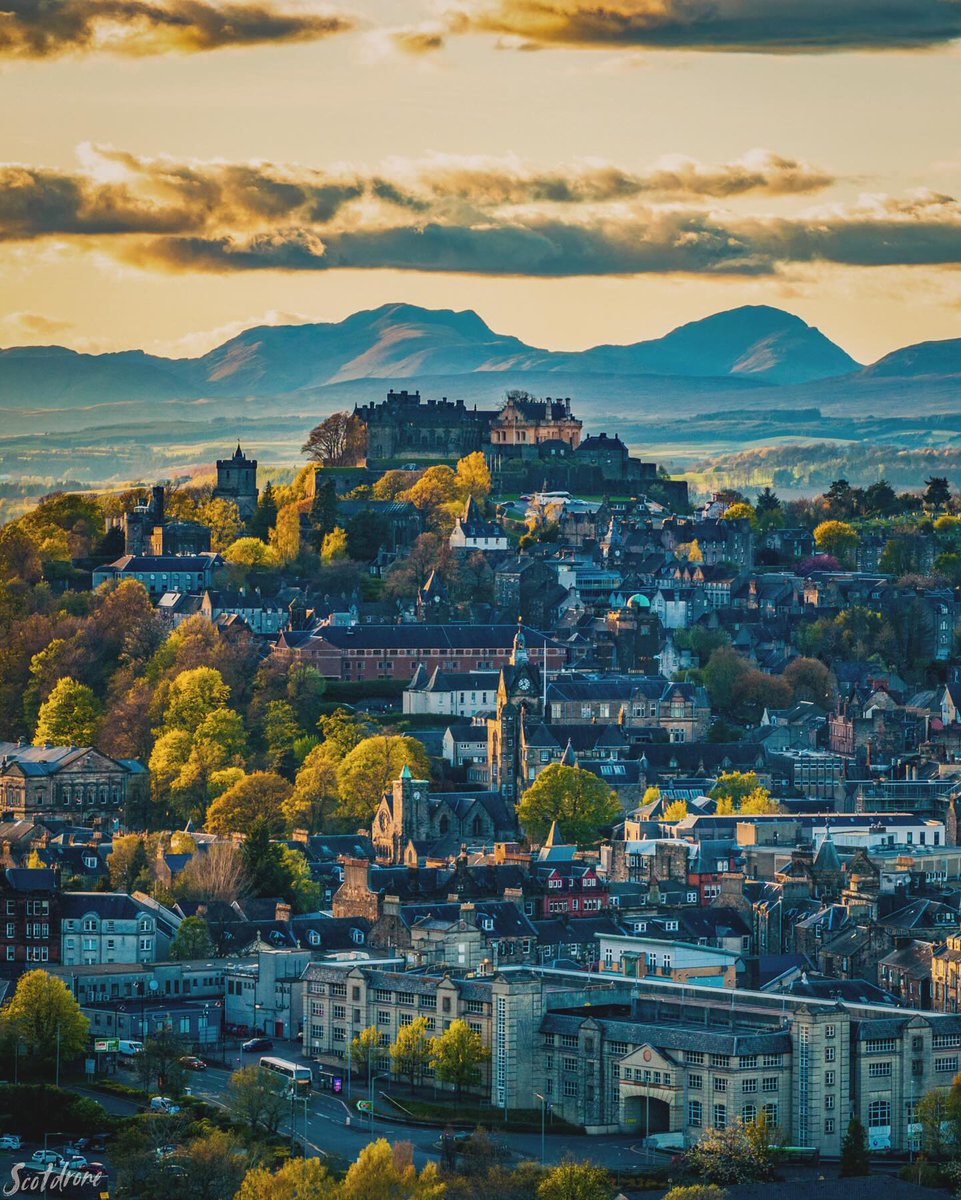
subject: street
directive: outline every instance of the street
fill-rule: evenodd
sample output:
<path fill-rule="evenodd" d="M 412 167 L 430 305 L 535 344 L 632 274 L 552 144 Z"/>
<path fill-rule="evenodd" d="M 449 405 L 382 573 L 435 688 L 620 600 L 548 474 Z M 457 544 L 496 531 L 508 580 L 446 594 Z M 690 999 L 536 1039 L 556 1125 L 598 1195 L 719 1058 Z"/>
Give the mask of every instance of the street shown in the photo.
<path fill-rule="evenodd" d="M 311 1092 L 306 1111 L 306 1140 L 304 1136 L 304 1108 L 299 1104 L 295 1110 L 296 1138 L 304 1143 L 307 1155 L 330 1154 L 352 1161 L 369 1141 L 384 1137 L 391 1141 L 406 1140 L 413 1144 L 418 1167 L 439 1159 L 439 1152 L 433 1147 L 442 1130 L 392 1120 L 386 1121 L 375 1115 L 372 1124 L 367 1116 L 348 1104 L 346 1094 L 342 1097 L 316 1090 Z M 544 1158 L 548 1165 L 555 1165 L 570 1154 L 579 1159 L 589 1159 L 610 1169 L 625 1171 L 637 1169 L 647 1161 L 645 1149 L 630 1134 L 572 1138 L 570 1132 L 552 1134 L 548 1128 L 544 1140 Z M 541 1159 L 541 1137 L 539 1132 L 502 1132 L 493 1127 L 488 1130 L 494 1141 L 508 1152 L 510 1162 Z M 194 1096 L 224 1106 L 230 1071 L 209 1066 L 207 1071 L 192 1073 L 188 1084 Z M 296 1062 L 303 1061 L 297 1043 L 277 1043 L 273 1053 Z M 367 1098 L 366 1080 L 360 1079 L 353 1088 L 352 1101 Z M 245 1065 L 255 1065 L 258 1055 L 246 1055 Z M 289 1132 L 289 1114 L 281 1126 L 282 1132 Z"/>

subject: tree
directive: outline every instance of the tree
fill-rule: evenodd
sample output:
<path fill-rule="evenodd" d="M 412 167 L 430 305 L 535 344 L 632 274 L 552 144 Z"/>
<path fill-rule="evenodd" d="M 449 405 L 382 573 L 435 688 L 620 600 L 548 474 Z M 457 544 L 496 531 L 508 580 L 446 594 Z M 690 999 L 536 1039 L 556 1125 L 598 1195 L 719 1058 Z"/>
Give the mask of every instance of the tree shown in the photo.
<path fill-rule="evenodd" d="M 193 733 L 211 713 L 226 706 L 231 692 L 218 669 L 206 666 L 202 666 L 180 672 L 172 681 L 167 694 L 164 721 L 166 729 L 178 729 Z"/>
<path fill-rule="evenodd" d="M 340 1189 L 341 1200 L 442 1200 L 446 1185 L 439 1179 L 437 1164 L 429 1163 L 418 1173 L 413 1163 L 413 1153 L 410 1143 L 399 1142 L 391 1146 L 386 1139 L 379 1139 L 364 1147 L 347 1172 Z"/>
<path fill-rule="evenodd" d="M 178 877 L 176 890 L 179 897 L 190 900 L 220 901 L 228 905 L 240 897 L 248 887 L 242 851 L 229 842 L 213 842 L 201 853 L 195 853 Z"/>
<path fill-rule="evenodd" d="M 251 892 L 254 896 L 276 896 L 284 894 L 290 880 L 283 861 L 282 847 L 272 841 L 270 825 L 263 818 L 254 822 L 242 846 L 244 874 Z"/>
<path fill-rule="evenodd" d="M 713 650 L 703 670 L 703 681 L 708 692 L 713 707 L 722 713 L 731 713 L 734 707 L 737 683 L 746 673 L 752 670 L 750 662 L 738 653 L 729 645 L 722 645 Z"/>
<path fill-rule="evenodd" d="M 663 1196 L 662 1200 L 726 1200 L 727 1194 L 726 1190 L 714 1184 L 695 1184 L 693 1185 L 680 1185 L 673 1187 Z"/>
<path fill-rule="evenodd" d="M 865 1176 L 870 1173 L 870 1164 L 867 1133 L 859 1118 L 855 1115 L 851 1119 L 841 1145 L 840 1174 L 842 1178 Z"/>
<path fill-rule="evenodd" d="M 150 878 L 150 864 L 143 838 L 138 835 L 115 836 L 112 845 L 112 852 L 107 858 L 107 864 L 110 874 L 111 886 L 118 891 L 129 892 L 149 886 Z"/>
<path fill-rule="evenodd" d="M 661 819 L 667 822 L 677 822 L 685 819 L 688 815 L 688 806 L 686 801 L 682 800 L 676 800 L 667 806 L 667 808 L 663 811 Z"/>
<path fill-rule="evenodd" d="M 766 1180 L 772 1178 L 774 1165 L 767 1129 L 764 1121 L 745 1123 L 737 1118 L 724 1129 L 708 1128 L 699 1142 L 686 1153 L 685 1159 L 694 1174 L 710 1183 L 724 1185 Z"/>
<path fill-rule="evenodd" d="M 53 1060 L 58 1051 L 63 1061 L 70 1061 L 85 1049 L 89 1030 L 89 1021 L 82 1013 L 78 1003 L 66 983 L 42 970 L 30 970 L 20 977 L 13 997 L 2 1013 L 3 1028 L 12 1030 L 28 1052 L 46 1060 Z"/>
<path fill-rule="evenodd" d="M 608 1172 L 590 1162 L 577 1162 L 572 1159 L 567 1159 L 559 1165 L 549 1170 L 537 1190 L 538 1200 L 608 1200 L 612 1192 L 612 1179 Z"/>
<path fill-rule="evenodd" d="M 829 520 L 820 523 L 813 531 L 817 548 L 822 553 L 834 556 L 841 563 L 846 566 L 853 565 L 855 552 L 858 544 L 858 534 L 850 524 L 836 520 Z"/>
<path fill-rule="evenodd" d="M 337 508 L 337 498 L 335 484 L 333 478 L 321 479 L 319 471 L 314 477 L 314 493 L 311 503 L 308 516 L 311 532 L 311 542 L 315 549 L 319 549 L 327 535 L 331 533 L 336 526 Z"/>
<path fill-rule="evenodd" d="M 375 512 L 366 509 L 356 513 L 349 519 L 345 528 L 347 540 L 347 549 L 349 557 L 356 562 L 368 562 L 375 558 L 380 548 L 388 544 L 390 525 L 386 518 Z"/>
<path fill-rule="evenodd" d="M 223 551 L 230 547 L 239 537 L 243 529 L 243 523 L 236 501 L 221 498 L 212 498 L 199 507 L 198 519 L 211 529 L 211 548 L 215 551 Z"/>
<path fill-rule="evenodd" d="M 828 667 L 817 659 L 806 657 L 799 657 L 791 662 L 784 671 L 784 679 L 790 685 L 795 702 L 810 701 L 829 711 L 833 709 L 836 696 L 837 682 Z"/>
<path fill-rule="evenodd" d="M 281 813 L 289 829 L 305 828 L 310 832 L 319 832 L 323 830 L 336 809 L 338 802 L 337 777 L 337 767 L 326 743 L 315 747 L 309 752 L 296 776 L 293 792 L 283 804 Z"/>
<path fill-rule="evenodd" d="M 340 765 L 337 772 L 338 792 L 340 800 L 339 815 L 364 822 L 371 818 L 388 786 L 399 777 L 404 766 L 408 766 L 416 779 L 430 779 L 430 765 L 426 750 L 421 742 L 409 736 L 378 735 L 366 738 L 352 749 Z"/>
<path fill-rule="evenodd" d="M 187 960 L 205 958 L 213 952 L 213 946 L 207 921 L 201 916 L 191 916 L 183 920 L 169 948 L 169 956 L 171 960 Z"/>
<path fill-rule="evenodd" d="M 281 862 L 287 878 L 282 894 L 291 904 L 296 913 L 316 913 L 320 908 L 323 895 L 323 886 L 313 879 L 310 868 L 304 855 L 300 850 L 289 847 L 281 847 Z"/>
<path fill-rule="evenodd" d="M 275 1172 L 265 1168 L 257 1167 L 247 1170 L 235 1200 L 337 1200 L 340 1190 L 336 1180 L 331 1177 L 326 1166 L 320 1158 L 298 1158 L 289 1160 Z"/>
<path fill-rule="evenodd" d="M 431 1064 L 437 1079 L 455 1086 L 456 1096 L 459 1100 L 463 1088 L 476 1084 L 481 1078 L 480 1066 L 490 1058 L 490 1051 L 484 1045 L 480 1034 L 470 1029 L 466 1021 L 457 1019 L 440 1035 L 431 1041 Z"/>
<path fill-rule="evenodd" d="M 867 516 L 888 516 L 897 509 L 897 497 L 894 490 L 887 481 L 882 480 L 868 486 L 864 493 L 864 511 Z"/>
<path fill-rule="evenodd" d="M 311 460 L 325 466 L 353 466 L 360 462 L 366 451 L 366 428 L 360 418 L 345 412 L 335 412 L 312 429 L 302 450 Z"/>
<path fill-rule="evenodd" d="M 290 783 L 274 772 L 261 771 L 246 775 L 210 804 L 207 814 L 206 827 L 209 832 L 227 834 L 234 832 L 249 833 L 256 822 L 265 822 L 273 830 L 279 829 L 283 823 L 282 806 L 293 791 Z"/>
<path fill-rule="evenodd" d="M 186 1040 L 170 1028 L 164 1028 L 156 1031 L 145 1039 L 143 1052 L 137 1056 L 136 1063 L 138 1072 L 145 1088 L 149 1089 L 156 1080 L 157 1087 L 178 1094 L 182 1089 L 185 1073 L 178 1060 L 189 1052 L 190 1047 Z"/>
<path fill-rule="evenodd" d="M 428 1033 L 427 1017 L 417 1017 L 409 1025 L 400 1027 L 395 1041 L 390 1047 L 393 1072 L 403 1078 L 407 1079 L 412 1088 L 418 1083 L 431 1058 L 431 1039 Z"/>
<path fill-rule="evenodd" d="M 433 509 L 458 498 L 458 481 L 454 471 L 449 466 L 439 465 L 428 468 L 418 480 L 405 492 L 399 498 L 408 500 L 421 510 Z"/>
<path fill-rule="evenodd" d="M 923 496 L 924 505 L 927 509 L 934 510 L 946 508 L 950 502 L 951 495 L 947 477 L 930 477 L 925 482 L 925 490 Z"/>
<path fill-rule="evenodd" d="M 722 516 L 723 520 L 747 520 L 754 524 L 756 517 L 755 509 L 749 504 L 745 502 L 739 502 L 729 506 Z"/>
<path fill-rule="evenodd" d="M 383 1056 L 383 1050 L 380 1044 L 380 1035 L 376 1026 L 369 1026 L 362 1030 L 353 1040 L 351 1044 L 351 1056 L 353 1065 L 366 1075 L 370 1074 L 372 1064 L 377 1062 Z"/>
<path fill-rule="evenodd" d="M 459 497 L 465 499 L 469 496 L 482 503 L 490 495 L 492 487 L 491 475 L 484 454 L 480 451 L 476 451 L 459 460 L 456 469 L 456 483 Z"/>
<path fill-rule="evenodd" d="M 228 1133 L 212 1128 L 202 1136 L 193 1138 L 178 1153 L 178 1163 L 182 1165 L 187 1174 L 191 1200 L 221 1200 L 225 1197 L 234 1196 L 243 1181 L 249 1161 L 249 1151 Z M 181 1195 L 179 1187 L 176 1194 Z"/>
<path fill-rule="evenodd" d="M 266 543 L 271 529 L 275 526 L 278 508 L 272 483 L 268 480 L 259 497 L 257 509 L 250 522 L 250 531 L 254 537 Z"/>
<path fill-rule="evenodd" d="M 226 562 L 242 567 L 260 569 L 270 569 L 280 565 L 280 558 L 276 549 L 257 537 L 241 537 L 231 544 L 224 555 Z"/>
<path fill-rule="evenodd" d="M 623 809 L 615 793 L 597 776 L 580 768 L 553 763 L 542 771 L 523 795 L 517 809 L 518 819 L 532 840 L 543 840 L 553 822 L 557 821 L 563 836 L 569 841 L 579 843 L 597 840 L 603 827 L 608 826 L 623 815 Z"/>
<path fill-rule="evenodd" d="M 38 744 L 50 743 L 61 746 L 90 746 L 95 744 L 104 711 L 91 688 L 69 677 L 64 677 L 57 682 L 47 699 L 40 707 L 34 740 Z"/>
<path fill-rule="evenodd" d="M 324 536 L 321 549 L 322 562 L 329 563 L 348 560 L 348 541 L 346 531 L 342 528 L 336 527 Z"/>
<path fill-rule="evenodd" d="M 285 505 L 279 510 L 274 528 L 270 533 L 271 545 L 279 557 L 282 565 L 286 565 L 294 561 L 300 553 L 301 545 L 301 527 L 299 506 L 295 503 Z"/>
<path fill-rule="evenodd" d="M 228 1109 L 232 1116 L 243 1124 L 248 1125 L 255 1134 L 259 1131 L 269 1135 L 275 1134 L 289 1106 L 281 1080 L 255 1066 L 250 1066 L 232 1073 L 228 1082 L 227 1095 Z"/>

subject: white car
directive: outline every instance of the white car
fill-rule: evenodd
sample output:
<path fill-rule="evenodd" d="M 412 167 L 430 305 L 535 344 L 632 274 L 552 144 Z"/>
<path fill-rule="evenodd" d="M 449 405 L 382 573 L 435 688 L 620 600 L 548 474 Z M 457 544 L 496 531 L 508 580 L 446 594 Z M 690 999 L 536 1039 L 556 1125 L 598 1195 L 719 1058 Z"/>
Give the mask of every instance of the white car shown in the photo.
<path fill-rule="evenodd" d="M 66 1162 L 66 1166 L 68 1170 L 79 1171 L 85 1170 L 88 1165 L 88 1160 L 83 1155 L 77 1154 L 67 1155 Z"/>
<path fill-rule="evenodd" d="M 21 1140 L 19 1135 L 11 1134 L 6 1135 L 0 1135 L 0 1150 L 17 1150 L 21 1148 Z"/>
<path fill-rule="evenodd" d="M 38 1165 L 49 1165 L 62 1166 L 65 1161 L 59 1153 L 51 1150 L 41 1150 L 34 1151 L 31 1157 L 31 1162 Z"/>

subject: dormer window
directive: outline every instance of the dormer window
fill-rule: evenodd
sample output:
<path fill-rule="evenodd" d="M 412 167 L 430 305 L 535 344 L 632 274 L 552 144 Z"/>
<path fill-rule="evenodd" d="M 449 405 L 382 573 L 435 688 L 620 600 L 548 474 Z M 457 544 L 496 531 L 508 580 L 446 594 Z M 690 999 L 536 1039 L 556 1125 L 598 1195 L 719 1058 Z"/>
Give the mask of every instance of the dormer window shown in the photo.
<path fill-rule="evenodd" d="M 677 920 L 672 920 L 665 922 L 665 930 L 669 932 L 674 932 L 678 931 L 679 926 Z"/>
<path fill-rule="evenodd" d="M 482 920 L 481 925 L 484 930 L 489 932 L 494 930 L 494 923 L 492 918 L 488 917 L 484 917 Z"/>
<path fill-rule="evenodd" d="M 321 944 L 321 938 L 319 933 L 317 930 L 311 929 L 308 933 L 308 941 L 310 945 L 317 946 Z"/>
<path fill-rule="evenodd" d="M 351 928 L 351 938 L 354 943 L 362 945 L 365 941 L 365 935 L 364 931 L 358 928 Z"/>

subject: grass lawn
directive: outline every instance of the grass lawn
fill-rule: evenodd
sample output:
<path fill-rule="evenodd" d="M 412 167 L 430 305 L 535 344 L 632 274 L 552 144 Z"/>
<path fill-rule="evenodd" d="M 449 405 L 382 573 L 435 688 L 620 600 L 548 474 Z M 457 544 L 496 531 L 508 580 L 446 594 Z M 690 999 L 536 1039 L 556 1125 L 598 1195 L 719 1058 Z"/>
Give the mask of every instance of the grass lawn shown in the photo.
<path fill-rule="evenodd" d="M 451 1096 L 445 1100 L 414 1097 L 395 1098 L 385 1094 L 380 1099 L 389 1101 L 400 1114 L 405 1114 L 422 1121 L 436 1122 L 440 1127 L 449 1123 L 460 1125 L 479 1125 L 493 1132 L 499 1129 L 539 1132 L 541 1127 L 541 1109 L 527 1110 L 508 1110 L 505 1118 L 505 1110 L 495 1107 L 478 1098 L 465 1096 L 458 1100 Z M 564 1132 L 581 1135 L 581 1129 L 549 1114 L 547 1124 L 548 1132 Z"/>

